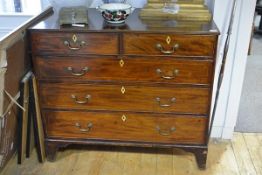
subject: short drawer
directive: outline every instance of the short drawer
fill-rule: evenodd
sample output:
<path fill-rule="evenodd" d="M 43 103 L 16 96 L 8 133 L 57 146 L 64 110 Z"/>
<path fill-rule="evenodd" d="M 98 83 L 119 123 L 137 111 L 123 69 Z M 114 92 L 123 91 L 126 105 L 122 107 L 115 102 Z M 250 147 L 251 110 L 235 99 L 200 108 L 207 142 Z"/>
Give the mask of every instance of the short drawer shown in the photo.
<path fill-rule="evenodd" d="M 128 34 L 124 34 L 124 53 L 134 55 L 162 55 L 185 56 L 206 56 L 213 57 L 215 52 L 216 47 L 217 36 L 207 35 L 177 35 L 171 34 L 173 35 L 165 34 L 140 34 L 130 33 Z"/>
<path fill-rule="evenodd" d="M 118 47 L 119 43 L 118 42 L 118 34 L 106 33 L 78 33 L 44 32 L 39 32 L 37 33 L 32 33 L 31 36 L 32 48 L 32 52 L 36 54 L 43 54 L 47 53 L 58 54 L 117 54 L 119 49 Z"/>
<path fill-rule="evenodd" d="M 109 140 L 129 141 L 152 142 L 186 144 L 188 143 L 193 144 L 205 144 L 205 136 L 207 125 L 207 118 L 203 117 L 199 117 L 176 115 L 141 114 L 135 113 L 105 113 L 83 112 L 68 112 L 58 111 L 54 112 L 46 111 L 43 114 L 46 121 L 46 132 L 48 137 L 75 139 L 86 139 Z"/>
<path fill-rule="evenodd" d="M 175 59 L 171 57 L 156 57 L 152 58 L 144 57 L 128 57 L 100 56 L 82 57 L 78 56 L 77 60 L 72 57 L 36 57 L 34 60 L 34 66 L 38 77 L 42 79 L 62 79 L 69 80 L 67 79 L 90 81 L 119 81 L 142 82 L 185 84 L 212 84 L 213 68 L 213 60 L 178 59 Z"/>
<path fill-rule="evenodd" d="M 170 113 L 171 112 L 191 114 L 206 114 L 209 112 L 210 88 L 193 88 L 150 86 L 113 85 L 89 84 L 66 84 L 58 83 L 60 84 L 42 83 L 40 86 L 40 96 L 42 107 L 52 109 L 64 109 L 99 110 L 124 111 L 137 111 Z"/>

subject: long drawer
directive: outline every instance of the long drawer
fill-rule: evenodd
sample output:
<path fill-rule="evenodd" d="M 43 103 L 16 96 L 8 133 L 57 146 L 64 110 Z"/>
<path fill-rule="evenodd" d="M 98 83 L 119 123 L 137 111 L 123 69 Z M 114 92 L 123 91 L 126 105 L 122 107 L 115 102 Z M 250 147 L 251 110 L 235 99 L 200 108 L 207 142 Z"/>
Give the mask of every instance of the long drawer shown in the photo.
<path fill-rule="evenodd" d="M 46 132 L 48 137 L 83 139 L 113 140 L 125 141 L 155 142 L 184 144 L 188 143 L 197 144 L 205 144 L 205 133 L 207 125 L 207 118 L 203 117 L 197 117 L 178 115 L 165 115 L 149 114 L 127 113 L 104 113 L 82 112 L 44 111 L 43 113 L 46 123 Z"/>
<path fill-rule="evenodd" d="M 125 85 L 112 85 L 90 84 L 56 84 L 42 83 L 40 86 L 40 96 L 42 107 L 56 109 L 71 109 L 94 110 L 130 111 L 160 112 L 164 112 L 168 113 L 171 112 L 191 114 L 208 114 L 210 95 L 209 88 L 195 88 L 189 87 L 185 88 L 181 87 L 137 86 Z"/>
<path fill-rule="evenodd" d="M 73 57 L 38 57 L 34 60 L 36 69 L 37 76 L 40 78 L 49 79 L 66 79 L 70 78 L 73 80 L 100 81 L 121 81 L 144 82 L 151 82 L 185 84 L 212 84 L 212 74 L 213 62 L 209 60 L 173 59 L 169 57 L 156 57 L 152 58 L 142 57 L 120 57 L 120 58 L 108 56 L 93 56 L 91 57 L 78 57 L 77 60 Z"/>
<path fill-rule="evenodd" d="M 172 35 L 166 34 L 151 34 L 130 33 L 124 34 L 123 43 L 124 49 L 124 53 L 134 55 L 138 54 L 141 55 L 157 55 L 190 56 L 208 56 L 213 57 L 215 52 L 216 36 L 202 35 L 178 35 L 170 34 Z"/>
<path fill-rule="evenodd" d="M 32 49 L 33 53 L 40 54 L 118 54 L 119 50 L 118 36 L 117 34 L 107 33 L 66 33 L 54 32 L 44 33 L 39 32 L 39 33 L 31 33 Z"/>

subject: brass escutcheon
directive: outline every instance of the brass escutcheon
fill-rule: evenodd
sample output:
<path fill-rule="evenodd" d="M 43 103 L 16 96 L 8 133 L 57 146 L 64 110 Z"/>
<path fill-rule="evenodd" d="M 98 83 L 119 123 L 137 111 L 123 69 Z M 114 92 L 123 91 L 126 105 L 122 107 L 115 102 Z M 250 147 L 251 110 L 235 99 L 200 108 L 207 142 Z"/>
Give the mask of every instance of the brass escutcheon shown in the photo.
<path fill-rule="evenodd" d="M 122 94 L 125 94 L 126 90 L 124 86 L 122 86 L 121 90 Z"/>
<path fill-rule="evenodd" d="M 166 41 L 167 44 L 169 45 L 171 42 L 171 37 L 169 36 L 167 36 Z"/>
<path fill-rule="evenodd" d="M 73 42 L 76 43 L 78 39 L 76 35 L 74 34 L 72 37 Z"/>
<path fill-rule="evenodd" d="M 121 118 L 124 123 L 127 119 L 128 118 L 124 115 L 123 114 Z"/>
<path fill-rule="evenodd" d="M 123 67 L 124 65 L 125 64 L 123 59 L 122 58 L 119 62 L 120 67 Z"/>

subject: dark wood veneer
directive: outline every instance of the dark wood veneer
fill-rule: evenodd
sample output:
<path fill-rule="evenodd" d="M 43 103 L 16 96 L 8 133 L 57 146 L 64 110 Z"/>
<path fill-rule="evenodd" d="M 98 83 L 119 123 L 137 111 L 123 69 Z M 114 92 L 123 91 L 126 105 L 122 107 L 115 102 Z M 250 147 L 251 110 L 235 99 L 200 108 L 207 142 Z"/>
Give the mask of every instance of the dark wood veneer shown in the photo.
<path fill-rule="evenodd" d="M 119 45 L 118 40 L 118 34 L 99 33 L 101 34 L 93 33 L 76 33 L 68 32 L 64 33 L 56 32 L 50 32 L 46 33 L 32 33 L 31 37 L 32 47 L 32 53 L 39 53 L 43 52 L 51 54 L 98 54 L 96 53 L 105 54 L 118 54 L 119 50 L 118 45 Z M 68 41 L 69 46 L 73 48 L 79 48 L 79 50 L 75 50 L 69 49 L 70 48 L 63 43 Z M 74 42 L 74 36 L 75 35 L 76 39 Z M 80 43 L 84 41 L 84 44 Z"/>
<path fill-rule="evenodd" d="M 55 111 L 53 112 L 47 111 L 42 113 L 46 119 L 46 131 L 48 137 L 68 138 L 79 139 L 84 138 L 104 140 L 120 140 L 124 141 L 127 140 L 131 141 L 173 143 L 186 144 L 184 143 L 199 144 L 205 144 L 205 132 L 207 121 L 206 123 L 207 117 L 196 117 L 179 115 L 147 114 L 142 114 L 123 112 L 106 112 L 101 113 L 93 112 L 85 112 Z M 88 131 L 81 131 L 80 128 L 76 127 L 76 123 L 80 124 L 82 129 L 87 128 L 87 123 L 92 123 L 92 128 Z M 170 129 L 175 126 L 175 131 L 171 132 Z M 163 132 L 167 136 L 160 135 L 159 133 Z M 159 126 L 160 131 L 156 130 Z M 126 117 L 123 121 L 123 115 Z"/>
<path fill-rule="evenodd" d="M 173 56 L 213 56 L 214 52 L 214 45 L 216 40 L 216 36 L 194 35 L 175 35 L 166 33 L 166 34 L 130 34 L 123 34 L 123 39 L 124 53 L 134 55 L 132 54 L 138 55 L 136 54 L 143 55 L 162 55 L 161 51 L 156 47 L 157 44 L 161 44 L 164 50 L 172 50 L 175 44 L 178 44 L 178 48 L 172 53 L 168 55 Z M 167 44 L 167 37 L 170 37 L 170 44 Z"/>
<path fill-rule="evenodd" d="M 203 84 L 210 85 L 212 79 L 213 61 L 209 60 L 176 59 L 171 57 L 154 57 L 150 58 L 146 57 L 140 57 L 136 56 L 134 57 L 118 56 L 120 57 L 112 56 L 78 56 L 77 59 L 73 56 L 61 57 L 40 56 L 35 59 L 36 73 L 40 79 L 63 79 L 68 80 L 68 78 L 80 80 L 93 81 L 124 81 L 135 82 L 140 81 L 173 84 Z M 169 76 L 174 77 L 171 79 L 165 79 L 161 76 Z M 71 73 L 83 73 L 83 76 L 78 76 Z M 83 72 L 84 67 L 87 67 L 89 71 Z M 178 74 L 174 75 L 174 70 L 178 70 Z M 67 70 L 69 66 L 74 70 Z M 124 65 L 120 65 L 122 59 Z M 156 71 L 161 70 L 161 74 Z"/>
<path fill-rule="evenodd" d="M 200 168 L 205 168 L 208 148 L 209 117 L 213 82 L 218 31 L 213 22 L 205 23 L 187 22 L 167 20 L 158 21 L 142 20 L 138 17 L 139 10 L 135 11 L 122 26 L 111 26 L 103 21 L 100 13 L 93 9 L 88 9 L 89 25 L 82 28 L 63 26 L 58 26 L 56 14 L 51 15 L 30 29 L 31 49 L 34 70 L 37 79 L 42 117 L 44 122 L 46 149 L 47 155 L 50 160 L 54 159 L 57 150 L 70 144 L 96 144 L 153 147 L 177 147 L 194 153 L 198 164 Z M 172 49 L 176 43 L 176 48 Z"/>
<path fill-rule="evenodd" d="M 189 113 L 192 114 L 208 114 L 209 94 L 209 88 L 183 88 L 169 87 L 161 88 L 163 87 L 140 86 L 139 85 L 133 86 L 110 85 L 76 84 L 68 84 L 44 83 L 40 85 L 41 104 L 43 108 L 66 109 L 104 110 L 113 110 L 120 111 L 124 110 L 131 111 L 163 112 Z M 75 99 L 73 99 L 71 95 L 75 95 L 78 101 L 87 101 L 83 104 L 78 104 Z M 86 95 L 90 95 L 90 99 L 85 99 Z M 162 107 L 159 105 L 171 105 L 166 107 Z M 159 103 L 156 98 L 161 98 Z M 124 93 L 122 92 L 122 88 L 124 88 Z M 175 98 L 173 102 L 170 99 Z"/>

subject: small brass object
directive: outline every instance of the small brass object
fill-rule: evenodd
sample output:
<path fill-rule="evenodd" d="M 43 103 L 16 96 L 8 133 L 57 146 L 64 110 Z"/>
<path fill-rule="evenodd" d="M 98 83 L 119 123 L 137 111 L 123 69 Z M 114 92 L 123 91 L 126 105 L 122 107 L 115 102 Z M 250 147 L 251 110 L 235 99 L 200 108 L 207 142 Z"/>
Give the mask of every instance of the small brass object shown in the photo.
<path fill-rule="evenodd" d="M 169 136 L 174 132 L 176 131 L 176 128 L 174 127 L 169 128 L 171 129 L 161 129 L 160 126 L 156 126 L 156 129 L 160 135 L 165 136 Z"/>
<path fill-rule="evenodd" d="M 70 25 L 74 27 L 86 27 L 84 26 L 88 25 L 88 9 L 84 6 L 71 7 L 73 6 L 69 7 L 62 7 L 59 11 L 59 23 L 61 26 L 66 25 Z"/>
<path fill-rule="evenodd" d="M 120 67 L 123 67 L 125 63 L 123 59 L 122 58 L 119 62 Z"/>
<path fill-rule="evenodd" d="M 77 96 L 73 94 L 72 93 L 71 97 L 74 101 L 76 104 L 86 104 L 90 101 L 91 97 L 91 95 L 86 95 L 84 99 L 85 100 L 79 100 Z"/>
<path fill-rule="evenodd" d="M 74 51 L 79 50 L 82 48 L 82 47 L 86 45 L 86 42 L 84 41 L 79 42 L 75 42 L 75 44 L 73 44 L 78 46 L 75 46 L 75 47 L 71 45 L 69 41 L 64 41 L 64 45 L 66 46 L 71 50 L 76 50 Z"/>
<path fill-rule="evenodd" d="M 87 67 L 85 67 L 79 72 L 74 71 L 74 68 L 70 67 L 66 67 L 68 68 L 65 70 L 70 71 L 70 73 L 74 76 L 82 76 L 86 74 L 89 70 L 89 68 Z"/>
<path fill-rule="evenodd" d="M 171 50 L 165 50 L 161 44 L 159 43 L 155 45 L 157 46 L 156 47 L 161 53 L 166 54 L 172 54 L 179 48 L 179 44 L 174 44 Z"/>
<path fill-rule="evenodd" d="M 161 69 L 157 68 L 159 69 L 156 69 L 156 73 L 159 75 L 160 75 L 161 78 L 169 80 L 174 79 L 176 76 L 177 78 L 178 73 L 179 75 L 179 70 L 178 69 L 174 69 L 172 72 L 172 75 L 168 76 L 169 75 L 164 75 L 164 74 Z"/>
<path fill-rule="evenodd" d="M 122 86 L 121 90 L 122 94 L 125 94 L 126 90 L 124 86 Z"/>
<path fill-rule="evenodd" d="M 78 39 L 76 35 L 74 34 L 72 37 L 73 42 L 74 42 L 75 44 Z"/>
<path fill-rule="evenodd" d="M 93 126 L 93 124 L 91 122 L 87 124 L 86 128 L 83 128 L 80 123 L 76 122 L 78 123 L 75 123 L 75 127 L 79 128 L 80 132 L 89 132 Z"/>
<path fill-rule="evenodd" d="M 166 41 L 167 44 L 169 45 L 171 42 L 171 37 L 169 36 L 167 36 Z"/>
<path fill-rule="evenodd" d="M 161 98 L 157 97 L 156 100 L 158 103 L 160 107 L 171 107 L 173 103 L 174 104 L 176 102 L 176 98 L 174 97 L 170 99 L 170 104 L 162 104 L 161 102 Z"/>
<path fill-rule="evenodd" d="M 124 123 L 127 119 L 128 118 L 124 115 L 123 114 L 121 118 Z"/>

